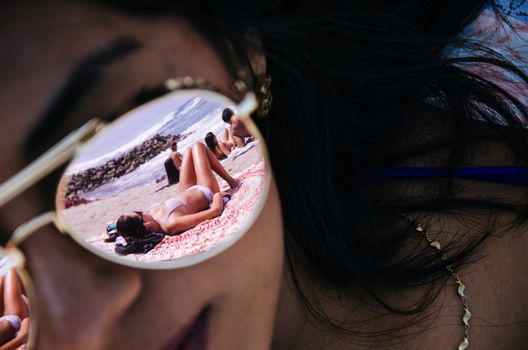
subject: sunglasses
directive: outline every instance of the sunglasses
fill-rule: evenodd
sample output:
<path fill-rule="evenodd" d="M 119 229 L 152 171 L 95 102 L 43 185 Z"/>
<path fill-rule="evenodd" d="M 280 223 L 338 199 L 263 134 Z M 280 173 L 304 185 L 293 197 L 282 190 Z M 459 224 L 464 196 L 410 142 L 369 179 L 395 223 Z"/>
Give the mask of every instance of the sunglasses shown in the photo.
<path fill-rule="evenodd" d="M 25 269 L 24 253 L 18 248 L 23 241 L 46 225 L 53 224 L 58 230 L 90 252 L 111 262 L 140 269 L 171 269 L 187 267 L 211 258 L 235 244 L 252 226 L 262 209 L 269 190 L 271 173 L 264 141 L 250 115 L 266 115 L 270 100 L 267 90 L 270 80 L 266 77 L 257 92 L 253 92 L 243 73 L 232 85 L 240 98 L 233 98 L 212 89 L 202 80 L 188 77 L 168 80 L 161 85 L 162 92 L 158 97 L 132 109 L 110 123 L 92 120 L 73 132 L 20 172 L 0 185 L 0 208 L 8 202 L 64 164 L 69 163 L 57 186 L 55 211 L 42 214 L 18 227 L 1 250 L 4 265 L 17 269 L 30 300 L 35 300 L 31 281 Z M 36 337 L 35 314 L 37 306 L 31 305 L 32 321 L 29 337 L 29 347 L 34 346 Z M 210 142 L 211 134 L 215 136 L 215 142 Z"/>

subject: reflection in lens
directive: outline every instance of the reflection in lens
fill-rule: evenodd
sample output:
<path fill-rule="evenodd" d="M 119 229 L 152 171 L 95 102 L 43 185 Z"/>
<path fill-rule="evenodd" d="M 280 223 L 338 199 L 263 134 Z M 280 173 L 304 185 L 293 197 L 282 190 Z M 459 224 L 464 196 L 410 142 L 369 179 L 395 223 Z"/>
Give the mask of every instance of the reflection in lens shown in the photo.
<path fill-rule="evenodd" d="M 253 222 L 264 197 L 266 182 L 265 163 L 261 143 L 248 129 L 248 125 L 236 115 L 235 103 L 220 95 L 202 90 L 190 90 L 163 97 L 128 113 L 86 145 L 70 165 L 62 179 L 57 198 L 59 215 L 65 228 L 74 238 L 96 251 L 135 262 L 152 263 L 166 261 L 185 260 L 180 258 L 202 255 L 198 260 L 221 251 L 239 237 Z"/>
<path fill-rule="evenodd" d="M 28 343 L 30 324 L 30 311 L 28 294 L 17 271 L 14 268 L 16 264 L 9 256 L 0 254 L 0 310 L 1 314 L 0 319 L 0 347 L 3 349 L 14 349 L 25 348 L 27 341 Z"/>

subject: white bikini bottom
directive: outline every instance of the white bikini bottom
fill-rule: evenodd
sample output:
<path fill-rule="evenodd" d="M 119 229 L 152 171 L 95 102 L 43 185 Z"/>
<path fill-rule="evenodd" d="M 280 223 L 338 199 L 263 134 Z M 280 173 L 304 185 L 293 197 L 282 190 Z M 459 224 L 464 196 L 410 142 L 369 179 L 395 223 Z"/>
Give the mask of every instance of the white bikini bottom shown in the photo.
<path fill-rule="evenodd" d="M 0 318 L 0 322 L 5 320 L 6 321 L 8 322 L 15 331 L 15 334 L 19 332 L 21 325 L 21 319 L 19 316 L 15 315 L 6 315 L 1 317 Z"/>
<path fill-rule="evenodd" d="M 213 195 L 214 195 L 213 191 L 209 188 L 205 186 L 199 185 L 195 185 L 191 187 L 186 190 L 188 191 L 192 189 L 197 189 L 201 191 L 208 200 L 209 201 L 209 205 L 211 205 L 213 200 Z"/>
<path fill-rule="evenodd" d="M 187 204 L 182 199 L 178 198 L 168 198 L 164 203 L 164 204 L 169 214 L 168 215 L 178 208 L 182 206 L 186 206 Z M 197 189 L 201 191 L 208 201 L 210 206 L 212 204 L 213 198 L 213 191 L 209 188 L 205 186 L 199 185 L 195 185 L 185 190 L 188 191 L 193 189 Z"/>

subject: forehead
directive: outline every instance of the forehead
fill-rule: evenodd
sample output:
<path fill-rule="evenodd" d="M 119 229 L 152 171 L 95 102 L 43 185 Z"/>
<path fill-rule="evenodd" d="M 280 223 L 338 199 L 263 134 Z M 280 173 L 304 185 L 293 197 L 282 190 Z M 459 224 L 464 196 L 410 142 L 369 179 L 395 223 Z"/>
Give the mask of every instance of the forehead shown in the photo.
<path fill-rule="evenodd" d="M 155 50 L 157 55 L 160 51 L 171 55 L 171 61 L 190 59 L 193 50 L 198 50 L 202 54 L 206 53 L 208 46 L 204 39 L 198 35 L 184 18 L 175 16 L 155 17 L 139 17 L 88 2 L 68 1 L 51 1 L 21 2 L 11 5 L 0 5 L 0 32 L 3 44 L 0 48 L 3 63 L 10 63 L 18 67 L 31 65 L 37 61 L 43 77 L 48 71 L 41 68 L 52 68 L 57 63 L 65 63 L 81 58 L 87 53 L 98 49 L 115 38 L 125 36 L 135 38 L 143 46 L 145 58 L 154 59 L 147 54 Z M 215 71 L 203 65 L 199 72 Z M 195 61 L 190 61 L 187 68 L 193 70 Z M 10 77 L 15 77 L 21 72 L 11 71 Z M 218 68 L 216 60 L 212 60 L 213 68 Z M 54 75 L 50 71 L 49 76 Z"/>
<path fill-rule="evenodd" d="M 92 117 L 104 115 L 115 109 L 143 86 L 158 84 L 168 78 L 187 75 L 204 78 L 220 88 L 227 88 L 228 75 L 220 59 L 206 39 L 199 35 L 185 19 L 176 17 L 156 18 L 140 18 L 86 2 L 52 0 L 48 1 L 14 2 L 0 5 L 0 75 L 3 87 L 0 91 L 0 126 L 4 137 L 0 138 L 0 149 L 19 150 L 40 115 L 65 83 L 68 76 L 78 63 L 95 52 L 102 50 L 118 39 L 127 38 L 137 42 L 138 49 L 115 62 L 104 67 L 97 82 L 78 104 L 68 119 L 56 126 L 62 135 L 85 122 Z M 16 163 L 16 159 L 6 160 L 7 155 L 0 155 L 0 166 Z M 1 173 L 0 180 L 9 175 Z"/>

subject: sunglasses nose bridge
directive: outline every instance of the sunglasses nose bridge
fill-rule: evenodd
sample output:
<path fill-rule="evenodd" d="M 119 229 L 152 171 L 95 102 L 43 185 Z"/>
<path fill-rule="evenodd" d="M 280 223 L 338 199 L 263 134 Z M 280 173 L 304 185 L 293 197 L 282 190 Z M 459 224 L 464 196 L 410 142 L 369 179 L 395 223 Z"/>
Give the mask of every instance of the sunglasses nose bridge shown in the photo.
<path fill-rule="evenodd" d="M 13 233 L 9 241 L 6 246 L 9 248 L 14 248 L 20 245 L 24 241 L 31 235 L 41 228 L 50 224 L 55 224 L 59 221 L 55 212 L 47 212 L 37 216 L 18 227 Z"/>

